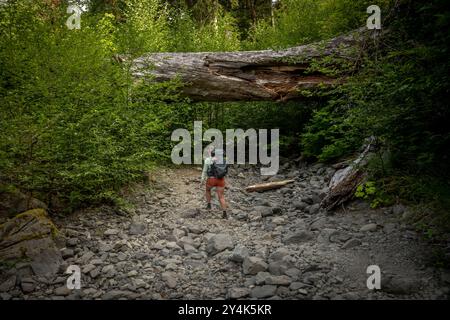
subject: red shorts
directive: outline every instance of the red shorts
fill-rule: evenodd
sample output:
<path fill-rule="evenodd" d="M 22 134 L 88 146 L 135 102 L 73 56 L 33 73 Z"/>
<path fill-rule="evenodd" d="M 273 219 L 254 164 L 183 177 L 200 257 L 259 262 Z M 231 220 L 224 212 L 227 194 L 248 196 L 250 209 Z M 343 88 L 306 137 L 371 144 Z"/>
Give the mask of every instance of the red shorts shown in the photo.
<path fill-rule="evenodd" d="M 210 188 L 215 187 L 219 187 L 224 188 L 225 186 L 225 179 L 223 178 L 219 179 L 214 177 L 209 177 L 206 182 L 206 187 L 210 189 Z"/>

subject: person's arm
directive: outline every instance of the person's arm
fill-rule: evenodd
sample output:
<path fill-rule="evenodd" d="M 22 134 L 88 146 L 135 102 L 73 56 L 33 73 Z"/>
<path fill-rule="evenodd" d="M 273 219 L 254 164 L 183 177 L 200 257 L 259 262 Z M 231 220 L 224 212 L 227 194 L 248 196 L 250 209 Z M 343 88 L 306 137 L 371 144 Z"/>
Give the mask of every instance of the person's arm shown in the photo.
<path fill-rule="evenodd" d="M 206 179 L 207 175 L 207 171 L 210 165 L 211 161 L 211 159 L 210 158 L 206 158 L 204 164 L 201 177 L 201 182 L 203 183 Z"/>

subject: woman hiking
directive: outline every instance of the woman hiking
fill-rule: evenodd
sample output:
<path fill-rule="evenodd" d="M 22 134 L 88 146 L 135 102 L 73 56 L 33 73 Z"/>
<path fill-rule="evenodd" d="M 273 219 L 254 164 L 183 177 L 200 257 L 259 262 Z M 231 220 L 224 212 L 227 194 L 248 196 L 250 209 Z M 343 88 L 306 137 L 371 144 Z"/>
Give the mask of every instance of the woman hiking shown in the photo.
<path fill-rule="evenodd" d="M 222 218 L 227 219 L 227 205 L 224 197 L 225 181 L 225 177 L 227 173 L 228 169 L 227 165 L 225 161 L 223 149 L 212 149 L 209 156 L 205 160 L 202 172 L 201 181 L 201 186 L 206 182 L 206 193 L 207 209 L 210 210 L 211 208 L 211 189 L 215 186 L 218 197 L 222 211 L 223 211 Z"/>

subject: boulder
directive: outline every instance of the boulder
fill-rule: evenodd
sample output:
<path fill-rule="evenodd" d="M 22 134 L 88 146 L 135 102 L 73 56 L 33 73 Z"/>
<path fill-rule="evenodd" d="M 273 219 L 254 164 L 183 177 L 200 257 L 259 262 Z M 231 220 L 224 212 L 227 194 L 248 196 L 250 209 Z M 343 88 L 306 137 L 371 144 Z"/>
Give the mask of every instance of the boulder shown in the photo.
<path fill-rule="evenodd" d="M 230 299 L 238 299 L 243 298 L 249 295 L 250 291 L 248 288 L 237 287 L 235 288 L 230 288 L 228 291 L 227 297 Z"/>
<path fill-rule="evenodd" d="M 267 270 L 268 266 L 266 262 L 265 263 L 263 259 L 256 257 L 247 257 L 244 259 L 243 266 L 243 270 L 244 274 L 251 274 L 253 275 L 258 273 L 259 272 Z"/>
<path fill-rule="evenodd" d="M 275 285 L 264 285 L 262 286 L 257 286 L 252 289 L 250 295 L 253 298 L 259 298 L 257 299 L 267 298 L 272 296 L 276 294 L 275 293 L 277 288 Z"/>
<path fill-rule="evenodd" d="M 296 244 L 306 242 L 312 240 L 313 236 L 314 235 L 310 232 L 305 230 L 299 230 L 288 235 L 283 239 L 283 243 L 288 244 Z"/>
<path fill-rule="evenodd" d="M 216 234 L 211 237 L 208 241 L 208 243 L 206 247 L 206 251 L 211 255 L 214 255 L 225 250 L 226 249 L 233 249 L 234 245 L 234 243 L 230 235 L 226 234 Z"/>
<path fill-rule="evenodd" d="M 231 261 L 238 262 L 243 262 L 245 258 L 249 256 L 249 251 L 245 246 L 241 245 L 237 245 L 234 249 L 232 253 L 229 258 Z"/>
<path fill-rule="evenodd" d="M 422 283 L 420 279 L 415 278 L 411 276 L 393 275 L 390 274 L 382 276 L 381 281 L 381 290 L 393 294 L 406 295 L 415 293 L 419 291 L 421 287 Z"/>
<path fill-rule="evenodd" d="M 58 249 L 54 241 L 58 233 L 57 229 L 52 222 L 44 209 L 33 209 L 20 214 L 4 223 L 0 228 L 0 261 L 9 261 L 13 263 L 25 260 L 29 263 L 32 270 L 35 275 L 53 275 L 57 273 L 63 260 L 61 253 Z"/>
<path fill-rule="evenodd" d="M 7 217 L 18 213 L 27 211 L 28 210 L 41 208 L 45 210 L 47 209 L 46 204 L 39 200 L 35 198 L 26 195 L 18 191 L 2 191 L 0 194 L 0 216 L 3 216 Z"/>

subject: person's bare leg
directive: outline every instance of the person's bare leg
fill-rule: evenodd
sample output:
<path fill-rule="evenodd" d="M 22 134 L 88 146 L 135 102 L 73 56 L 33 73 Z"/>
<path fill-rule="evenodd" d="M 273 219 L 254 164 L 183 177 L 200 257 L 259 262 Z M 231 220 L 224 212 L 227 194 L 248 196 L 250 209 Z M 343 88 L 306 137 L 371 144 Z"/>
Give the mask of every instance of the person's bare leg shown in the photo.
<path fill-rule="evenodd" d="M 216 190 L 219 200 L 221 207 L 223 211 L 223 218 L 227 218 L 227 214 L 226 212 L 227 206 L 224 195 L 224 188 L 222 187 L 217 187 Z"/>
<path fill-rule="evenodd" d="M 207 202 L 207 209 L 211 209 L 211 198 L 212 200 L 211 192 L 211 188 L 207 186 L 206 185 L 206 189 L 205 193 Z"/>

